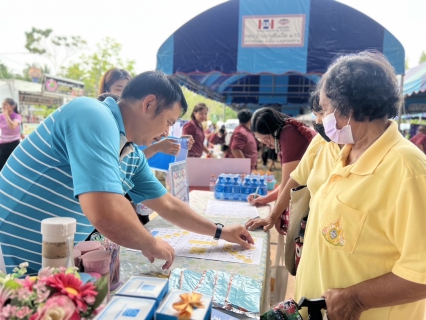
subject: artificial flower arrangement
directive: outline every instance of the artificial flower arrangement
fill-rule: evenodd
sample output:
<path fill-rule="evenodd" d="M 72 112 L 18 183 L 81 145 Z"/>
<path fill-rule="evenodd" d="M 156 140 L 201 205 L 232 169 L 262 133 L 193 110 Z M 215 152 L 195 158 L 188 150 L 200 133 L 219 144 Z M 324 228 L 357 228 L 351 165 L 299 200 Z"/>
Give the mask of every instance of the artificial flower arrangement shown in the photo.
<path fill-rule="evenodd" d="M 0 320 L 7 319 L 13 320 L 17 319 L 30 320 L 49 320 L 47 319 L 62 320 L 90 319 L 97 315 L 103 306 L 102 304 L 108 292 L 108 278 L 102 277 L 95 282 L 88 282 L 84 284 L 80 279 L 77 268 L 42 268 L 37 276 L 25 276 L 27 271 L 28 263 L 21 263 L 18 268 L 15 268 L 11 274 L 5 274 L 0 271 Z"/>

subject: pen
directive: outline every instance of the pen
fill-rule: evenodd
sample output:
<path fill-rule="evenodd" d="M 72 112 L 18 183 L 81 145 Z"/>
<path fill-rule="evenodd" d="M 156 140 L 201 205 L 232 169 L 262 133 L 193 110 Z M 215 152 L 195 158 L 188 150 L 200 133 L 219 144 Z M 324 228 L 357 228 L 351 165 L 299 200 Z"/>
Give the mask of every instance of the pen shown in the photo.
<path fill-rule="evenodd" d="M 257 187 L 255 193 L 253 197 L 255 199 L 258 197 L 259 187 Z"/>

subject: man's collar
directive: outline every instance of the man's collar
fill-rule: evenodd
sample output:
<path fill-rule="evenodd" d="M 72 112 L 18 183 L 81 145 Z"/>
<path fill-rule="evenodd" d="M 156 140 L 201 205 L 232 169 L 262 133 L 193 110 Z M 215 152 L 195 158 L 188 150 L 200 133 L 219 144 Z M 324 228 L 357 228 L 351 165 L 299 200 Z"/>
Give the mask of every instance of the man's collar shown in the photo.
<path fill-rule="evenodd" d="M 387 129 L 378 140 L 373 143 L 364 153 L 352 167 L 349 172 L 354 174 L 361 175 L 365 175 L 372 174 L 380 163 L 384 157 L 388 152 L 402 137 L 398 130 L 398 126 L 396 122 L 389 120 L 390 124 Z M 339 161 L 341 161 L 343 167 L 345 167 L 346 160 L 352 148 L 352 145 L 345 145 L 342 149 L 339 154 Z"/>
<path fill-rule="evenodd" d="M 121 134 L 126 135 L 124 124 L 121 112 L 119 107 L 117 103 L 113 98 L 109 97 L 102 102 L 111 110 L 111 111 L 115 119 L 116 120 Z"/>

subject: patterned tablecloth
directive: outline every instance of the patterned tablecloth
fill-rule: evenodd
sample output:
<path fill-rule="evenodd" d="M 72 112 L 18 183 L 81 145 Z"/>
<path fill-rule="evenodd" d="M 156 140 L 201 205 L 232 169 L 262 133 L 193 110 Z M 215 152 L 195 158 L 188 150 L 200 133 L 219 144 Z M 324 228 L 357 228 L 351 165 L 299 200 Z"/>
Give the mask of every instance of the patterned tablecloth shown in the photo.
<path fill-rule="evenodd" d="M 178 268 L 184 268 L 199 272 L 208 269 L 226 272 L 232 274 L 240 274 L 251 278 L 259 282 L 264 290 L 262 301 L 259 302 L 261 306 L 261 310 L 265 309 L 266 297 L 266 290 L 269 290 L 268 280 L 269 278 L 270 256 L 269 247 L 269 233 L 260 230 L 251 232 L 252 236 L 265 239 L 263 241 L 261 260 L 260 265 L 253 265 L 201 259 L 182 257 L 176 257 L 171 269 Z M 190 194 L 190 206 L 195 212 L 215 222 L 219 222 L 225 225 L 240 224 L 244 225 L 248 218 L 222 218 L 210 217 L 205 215 L 208 200 L 214 200 L 213 192 L 207 191 L 192 191 Z M 128 262 L 133 265 L 138 264 L 146 264 L 150 262 L 139 252 L 127 250 L 122 247 L 121 256 L 121 264 Z M 144 226 L 149 230 L 156 228 L 178 228 L 160 217 L 157 217 Z M 270 213 L 270 206 L 258 207 L 259 217 L 265 217 Z"/>

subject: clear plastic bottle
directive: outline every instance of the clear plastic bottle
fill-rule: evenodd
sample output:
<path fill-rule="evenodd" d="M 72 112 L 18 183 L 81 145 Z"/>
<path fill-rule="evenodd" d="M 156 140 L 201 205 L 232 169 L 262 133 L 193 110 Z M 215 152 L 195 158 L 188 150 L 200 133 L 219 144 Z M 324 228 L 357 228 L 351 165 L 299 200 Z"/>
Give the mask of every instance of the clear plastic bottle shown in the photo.
<path fill-rule="evenodd" d="M 247 176 L 246 176 L 243 183 L 241 188 L 241 192 L 242 196 L 241 197 L 241 201 L 246 201 L 247 197 L 250 195 L 251 191 L 251 187 L 250 178 Z"/>
<path fill-rule="evenodd" d="M 241 198 L 241 194 L 240 196 L 241 190 L 241 185 L 239 181 L 239 177 L 238 175 L 233 178 L 232 189 L 232 200 L 239 201 Z"/>
<path fill-rule="evenodd" d="M 232 196 L 232 185 L 231 176 L 228 175 L 225 179 L 226 179 L 225 185 L 224 188 L 224 199 L 227 200 L 231 200 Z"/>
<path fill-rule="evenodd" d="M 262 196 L 266 196 L 268 192 L 267 186 L 265 182 L 265 179 L 264 178 L 260 178 L 259 181 L 259 195 Z"/>
<path fill-rule="evenodd" d="M 217 184 L 216 182 L 215 191 L 215 198 L 219 200 L 223 200 L 224 198 L 224 189 L 225 185 L 224 178 L 221 174 L 221 177 L 220 175 Z"/>
<path fill-rule="evenodd" d="M 251 193 L 254 193 L 259 190 L 256 189 L 259 187 L 259 181 L 257 177 L 253 177 L 251 183 Z"/>
<path fill-rule="evenodd" d="M 215 191 L 216 178 L 214 174 L 212 174 L 210 178 L 209 186 L 210 190 L 211 191 Z"/>

